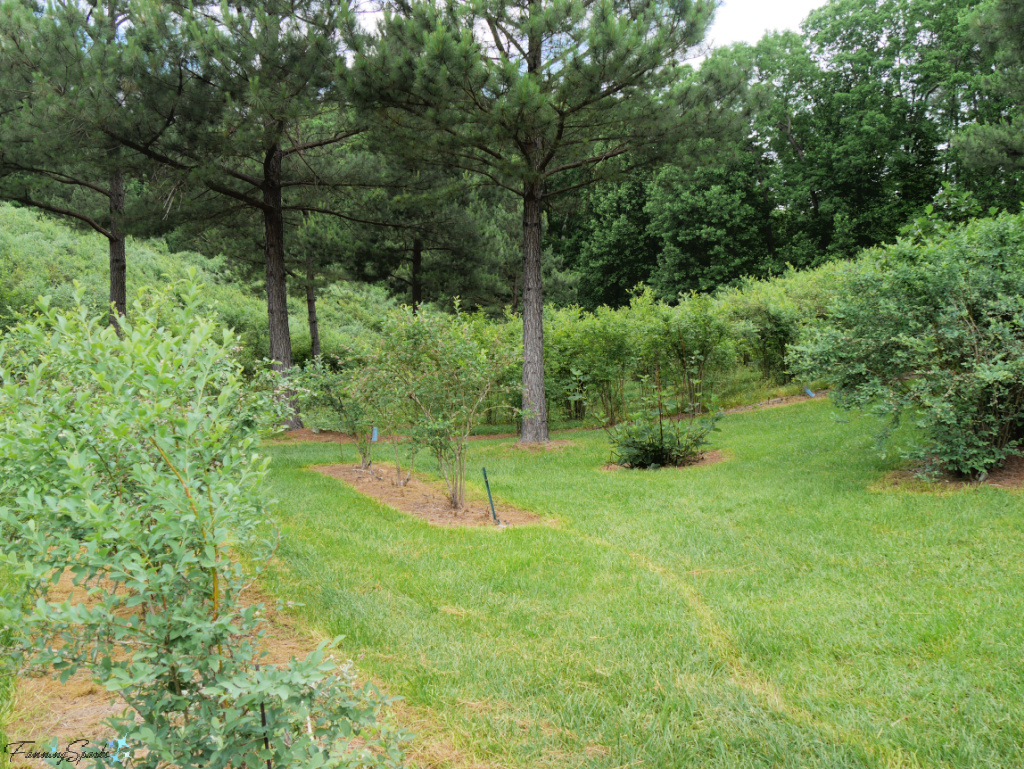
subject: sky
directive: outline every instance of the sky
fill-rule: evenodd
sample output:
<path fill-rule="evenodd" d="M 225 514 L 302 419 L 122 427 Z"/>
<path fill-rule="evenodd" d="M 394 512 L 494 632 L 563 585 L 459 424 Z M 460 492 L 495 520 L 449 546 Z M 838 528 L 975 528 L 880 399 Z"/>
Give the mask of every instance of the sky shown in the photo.
<path fill-rule="evenodd" d="M 714 23 L 705 41 L 715 47 L 739 41 L 755 43 L 768 31 L 790 29 L 798 32 L 800 24 L 810 11 L 825 4 L 826 0 L 724 0 L 718 9 Z"/>

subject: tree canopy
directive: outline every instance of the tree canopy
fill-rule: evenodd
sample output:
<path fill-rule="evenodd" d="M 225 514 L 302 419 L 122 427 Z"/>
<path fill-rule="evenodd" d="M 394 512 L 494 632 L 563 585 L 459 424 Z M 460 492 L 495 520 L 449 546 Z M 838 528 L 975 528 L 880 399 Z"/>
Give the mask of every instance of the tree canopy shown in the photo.
<path fill-rule="evenodd" d="M 716 8 L 712 0 L 389 0 L 365 17 L 347 0 L 171 4 L 144 0 L 73 3 L 0 0 L 0 199 L 54 213 L 106 237 L 109 248 L 111 323 L 126 309 L 129 236 L 161 236 L 170 244 L 229 259 L 218 268 L 246 290 L 265 297 L 267 356 L 286 370 L 294 360 L 288 296 L 306 303 L 313 355 L 321 351 L 316 298 L 341 279 L 371 283 L 414 305 L 434 302 L 523 316 L 523 440 L 546 441 L 544 305 L 624 306 L 642 283 L 666 301 L 855 255 L 918 228 L 924 211 L 957 222 L 992 208 L 1017 210 L 1021 196 L 1022 4 L 1016 0 L 832 0 L 810 14 L 799 31 L 769 32 L 761 41 L 708 50 L 699 47 Z"/>
<path fill-rule="evenodd" d="M 678 133 L 680 112 L 670 93 L 683 57 L 701 40 L 715 5 L 703 0 L 624 2 L 585 0 L 533 0 L 430 3 L 401 0 L 388 7 L 376 35 L 357 58 L 358 87 L 367 103 L 388 111 L 392 125 L 425 137 L 423 151 L 439 163 L 474 174 L 521 197 L 523 221 L 523 442 L 547 441 L 546 401 L 544 392 L 542 252 L 543 214 L 551 199 L 584 187 L 600 177 L 613 175 Z"/>

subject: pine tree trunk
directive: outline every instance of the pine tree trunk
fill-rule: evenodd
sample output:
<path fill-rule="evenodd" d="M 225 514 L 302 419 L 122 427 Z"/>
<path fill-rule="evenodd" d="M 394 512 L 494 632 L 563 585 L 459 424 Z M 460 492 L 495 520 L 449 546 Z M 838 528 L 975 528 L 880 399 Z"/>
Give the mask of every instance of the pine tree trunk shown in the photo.
<path fill-rule="evenodd" d="M 411 285 L 412 305 L 414 314 L 422 301 L 422 287 L 421 283 L 422 257 L 423 245 L 422 240 L 418 238 L 414 238 L 413 243 L 411 267 Z"/>
<path fill-rule="evenodd" d="M 543 155 L 543 138 L 538 136 L 523 145 L 529 147 L 525 154 L 525 159 L 536 175 L 526 179 L 523 190 L 523 367 L 522 374 L 523 396 L 523 415 L 520 434 L 520 443 L 541 443 L 549 440 L 547 416 L 543 356 L 542 244 L 542 208 L 545 189 L 542 170 L 538 161 Z M 542 60 L 543 38 L 533 21 L 543 14 L 541 0 L 528 0 L 528 14 L 531 21 L 526 54 L 526 67 L 529 74 L 540 77 Z"/>
<path fill-rule="evenodd" d="M 278 144 L 266 153 L 264 164 L 263 199 L 267 207 L 263 210 L 265 231 L 265 259 L 270 357 L 276 370 L 286 373 L 292 366 L 292 355 L 287 302 L 287 291 L 284 246 L 284 231 L 282 185 L 282 152 Z M 293 402 L 294 415 L 285 423 L 292 429 L 303 427 L 297 408 Z"/>
<path fill-rule="evenodd" d="M 306 295 L 308 315 L 308 319 L 311 341 L 312 355 L 318 358 L 321 354 L 321 350 L 316 303 L 316 295 L 314 281 L 314 266 L 312 256 L 308 254 L 306 264 Z"/>
<path fill-rule="evenodd" d="M 124 218 L 126 202 L 122 173 L 118 171 L 111 177 L 109 189 L 110 233 L 109 242 L 109 300 L 111 308 L 108 322 L 120 332 L 119 318 L 126 315 L 127 296 L 126 283 L 126 237 L 124 231 Z"/>
<path fill-rule="evenodd" d="M 542 253 L 542 210 L 543 188 L 542 182 L 525 186 L 523 201 L 523 344 L 524 355 L 522 375 L 523 397 L 523 415 L 520 439 L 522 443 L 545 442 L 549 439 L 545 393 L 543 353 L 543 307 L 541 261 Z"/>
<path fill-rule="evenodd" d="M 284 252 L 284 232 L 281 179 L 282 165 L 282 154 L 279 145 L 267 152 L 264 164 L 263 199 L 267 206 L 264 210 L 266 283 L 270 349 L 270 357 L 274 362 L 274 368 L 283 372 L 292 366 L 292 355 L 288 315 L 286 278 Z"/>

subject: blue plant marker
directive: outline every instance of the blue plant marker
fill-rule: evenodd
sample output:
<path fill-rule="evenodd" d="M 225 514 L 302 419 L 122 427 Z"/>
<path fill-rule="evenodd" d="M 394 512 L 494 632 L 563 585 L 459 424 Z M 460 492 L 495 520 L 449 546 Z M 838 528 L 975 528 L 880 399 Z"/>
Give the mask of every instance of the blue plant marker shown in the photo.
<path fill-rule="evenodd" d="M 808 396 L 812 398 L 816 397 L 816 394 L 809 389 L 809 388 L 805 386 L 804 391 Z"/>
<path fill-rule="evenodd" d="M 371 440 L 371 442 L 375 442 L 378 441 L 378 429 L 375 425 L 372 429 Z"/>

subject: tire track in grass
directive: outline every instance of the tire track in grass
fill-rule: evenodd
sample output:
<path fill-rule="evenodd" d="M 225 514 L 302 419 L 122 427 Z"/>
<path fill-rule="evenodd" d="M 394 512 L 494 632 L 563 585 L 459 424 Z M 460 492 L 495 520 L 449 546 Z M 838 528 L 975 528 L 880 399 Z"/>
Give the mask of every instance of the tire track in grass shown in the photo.
<path fill-rule="evenodd" d="M 618 552 L 661 579 L 665 586 L 678 590 L 697 619 L 710 649 L 718 656 L 729 675 L 729 680 L 737 686 L 767 704 L 769 708 L 798 726 L 813 730 L 822 740 L 858 749 L 880 769 L 922 769 L 934 767 L 952 767 L 947 763 L 922 763 L 916 754 L 908 752 L 898 746 L 881 744 L 863 732 L 843 728 L 789 701 L 781 688 L 744 665 L 737 645 L 726 629 L 718 622 L 713 611 L 700 592 L 690 581 L 669 567 L 652 560 L 644 555 L 598 537 L 574 531 L 581 541 Z"/>

